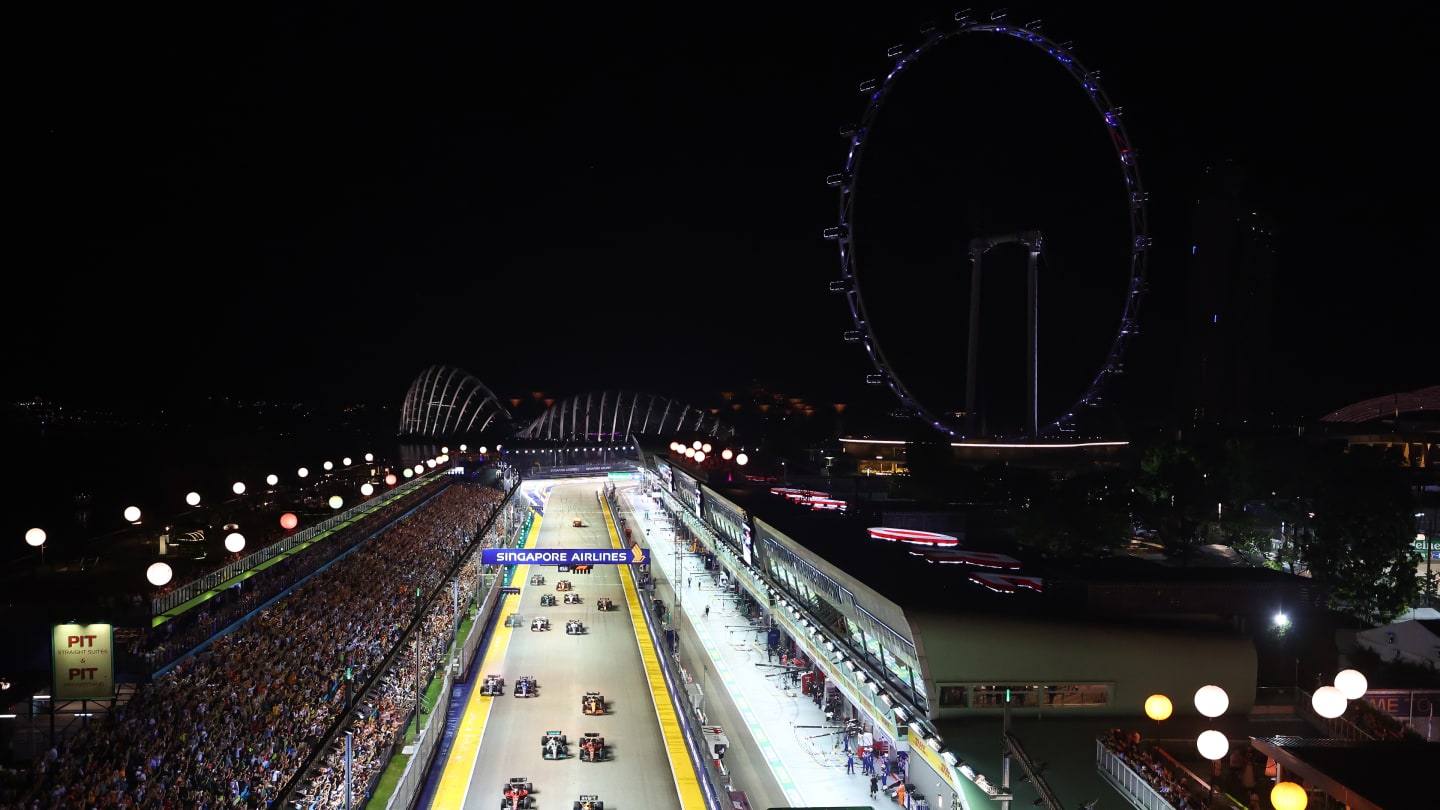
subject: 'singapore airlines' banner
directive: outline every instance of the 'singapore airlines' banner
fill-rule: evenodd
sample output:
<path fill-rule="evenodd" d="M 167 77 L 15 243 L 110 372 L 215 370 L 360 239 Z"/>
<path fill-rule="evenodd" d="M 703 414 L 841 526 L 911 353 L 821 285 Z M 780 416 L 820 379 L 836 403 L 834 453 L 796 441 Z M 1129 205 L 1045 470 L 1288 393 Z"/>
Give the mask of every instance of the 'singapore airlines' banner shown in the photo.
<path fill-rule="evenodd" d="M 113 628 L 108 624 L 58 624 L 53 626 L 52 637 L 53 696 L 55 700 L 112 699 L 115 693 L 114 683 Z"/>

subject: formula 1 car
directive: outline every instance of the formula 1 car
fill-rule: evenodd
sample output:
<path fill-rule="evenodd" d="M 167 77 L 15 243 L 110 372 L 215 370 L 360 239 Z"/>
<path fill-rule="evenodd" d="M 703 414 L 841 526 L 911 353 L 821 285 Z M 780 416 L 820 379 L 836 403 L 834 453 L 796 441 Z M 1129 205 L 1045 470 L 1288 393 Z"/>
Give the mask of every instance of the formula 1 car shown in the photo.
<path fill-rule="evenodd" d="M 481 692 L 481 696 L 498 696 L 504 694 L 504 681 L 503 677 L 496 675 L 486 675 L 482 681 Z"/>
<path fill-rule="evenodd" d="M 531 631 L 547 631 L 551 629 L 549 619 L 544 617 L 536 617 L 532 620 L 531 627 Z"/>
<path fill-rule="evenodd" d="M 585 762 L 596 762 L 605 761 L 610 758 L 610 752 L 608 746 L 606 746 L 604 738 L 595 732 L 586 732 L 579 743 L 580 749 L 580 761 Z"/>
<path fill-rule="evenodd" d="M 591 691 L 593 692 L 586 692 L 582 698 L 582 713 L 586 715 L 603 715 L 607 713 L 607 704 L 603 695 L 599 692 Z"/>
<path fill-rule="evenodd" d="M 564 603 L 568 605 L 573 604 L 581 604 L 581 598 L 579 594 L 572 591 L 570 592 L 566 592 L 564 596 Z"/>
<path fill-rule="evenodd" d="M 573 803 L 573 810 L 603 810 L 604 806 L 602 801 L 599 801 L 596 795 L 582 795 Z"/>
<path fill-rule="evenodd" d="M 533 785 L 522 777 L 516 777 L 509 780 L 503 788 L 502 810 L 527 810 L 534 807 L 534 798 L 530 795 L 533 791 Z"/>
<path fill-rule="evenodd" d="M 573 519 L 572 522 L 572 527 L 585 527 L 586 525 L 582 519 Z"/>
<path fill-rule="evenodd" d="M 533 574 L 530 579 L 530 585 L 545 585 L 545 577 L 541 574 Z"/>
<path fill-rule="evenodd" d="M 611 599 L 607 597 L 598 598 L 596 603 L 599 610 L 602 611 L 614 611 L 618 609 L 617 607 Z"/>
<path fill-rule="evenodd" d="M 515 685 L 513 695 L 518 698 L 525 698 L 537 696 L 538 690 L 538 686 L 533 677 L 528 675 L 519 677 Z"/>
<path fill-rule="evenodd" d="M 564 759 L 569 757 L 567 739 L 561 731 L 553 730 L 547 732 L 541 741 L 542 749 L 542 758 L 548 760 Z"/>
<path fill-rule="evenodd" d="M 555 595 L 551 593 L 546 593 L 541 596 L 540 603 L 541 607 L 551 607 L 556 605 L 557 601 Z"/>
<path fill-rule="evenodd" d="M 576 635 L 585 634 L 587 631 L 582 622 L 577 619 L 571 619 L 566 622 L 565 630 L 567 635 Z"/>
<path fill-rule="evenodd" d="M 569 580 L 559 580 L 556 584 L 555 591 L 572 591 L 572 585 Z"/>

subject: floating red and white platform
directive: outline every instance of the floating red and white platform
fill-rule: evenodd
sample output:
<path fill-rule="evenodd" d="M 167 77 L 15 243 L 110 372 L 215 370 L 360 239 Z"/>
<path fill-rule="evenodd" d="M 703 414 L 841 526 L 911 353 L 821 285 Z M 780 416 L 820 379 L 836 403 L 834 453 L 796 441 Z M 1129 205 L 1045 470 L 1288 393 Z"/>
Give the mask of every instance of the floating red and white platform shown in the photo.
<path fill-rule="evenodd" d="M 958 550 L 925 552 L 920 554 L 927 562 L 942 564 L 962 564 L 985 568 L 1016 570 L 1022 567 L 1022 562 L 1015 558 L 1004 554 L 974 551 Z"/>
<path fill-rule="evenodd" d="M 917 545 L 935 547 L 948 547 L 958 545 L 959 539 L 954 536 L 935 532 L 897 528 L 872 527 L 867 530 L 871 538 L 895 542 L 900 542 Z"/>
<path fill-rule="evenodd" d="M 812 510 L 821 511 L 845 511 L 848 506 L 848 502 L 842 499 L 831 498 L 829 493 L 819 491 L 795 488 L 775 487 L 771 489 L 771 493 L 783 496 L 792 502 L 798 503 L 809 506 Z"/>
<path fill-rule="evenodd" d="M 780 487 L 771 487 L 771 494 L 781 495 L 791 500 L 798 500 L 809 497 L 828 497 L 829 493 L 818 491 L 798 488 Z"/>
<path fill-rule="evenodd" d="M 1043 578 L 1030 576 L 1004 573 L 978 572 L 970 574 L 970 580 L 979 584 L 995 592 L 1012 594 L 1021 589 L 1026 589 L 1038 592 L 1043 592 Z"/>

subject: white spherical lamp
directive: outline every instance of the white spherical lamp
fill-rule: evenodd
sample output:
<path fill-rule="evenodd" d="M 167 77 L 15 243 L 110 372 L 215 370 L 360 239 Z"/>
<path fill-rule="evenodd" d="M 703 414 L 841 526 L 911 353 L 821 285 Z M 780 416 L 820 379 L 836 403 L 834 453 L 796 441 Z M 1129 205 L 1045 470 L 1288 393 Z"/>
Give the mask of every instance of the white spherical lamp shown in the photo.
<path fill-rule="evenodd" d="M 728 448 L 722 449 L 721 456 L 722 460 L 728 461 L 732 460 L 734 455 L 733 451 Z"/>
<path fill-rule="evenodd" d="M 1206 717 L 1215 718 L 1220 716 L 1227 710 L 1229 702 L 1227 693 L 1221 687 L 1214 685 L 1207 685 L 1200 688 L 1195 694 L 1194 700 L 1197 711 Z"/>
<path fill-rule="evenodd" d="M 706 457 L 706 453 L 703 451 L 697 451 L 694 455 L 694 460 L 698 463 L 703 463 Z"/>
<path fill-rule="evenodd" d="M 374 461 L 374 457 L 373 453 L 368 452 L 364 454 L 364 459 L 367 463 L 371 463 Z"/>
<path fill-rule="evenodd" d="M 1344 696 L 1348 700 L 1356 700 L 1362 698 L 1368 689 L 1368 681 L 1365 675 L 1354 669 L 1347 669 L 1336 674 L 1334 685 Z"/>
<path fill-rule="evenodd" d="M 32 547 L 40 547 L 46 542 L 47 534 L 43 529 L 37 527 L 26 530 L 25 539 L 26 543 Z"/>
<path fill-rule="evenodd" d="M 347 457 L 342 458 L 342 465 L 347 467 L 352 465 L 352 458 L 347 456 Z"/>
<path fill-rule="evenodd" d="M 1197 738 L 1197 747 L 1201 755 L 1210 761 L 1219 760 L 1228 754 L 1230 746 L 1229 739 L 1221 732 L 1213 729 L 1202 732 Z"/>
<path fill-rule="evenodd" d="M 267 485 L 272 487 L 277 485 L 279 480 L 277 475 L 273 473 L 268 475 L 265 480 Z"/>
<path fill-rule="evenodd" d="M 737 455 L 735 460 L 737 465 L 741 466 L 745 466 L 748 462 L 748 457 L 745 453 L 741 453 Z"/>
<path fill-rule="evenodd" d="M 245 546 L 245 539 L 243 535 L 238 532 L 231 532 L 225 537 L 224 544 L 226 549 L 233 553 L 239 553 Z"/>
<path fill-rule="evenodd" d="M 146 573 L 147 581 L 152 585 L 158 587 L 162 586 L 170 582 L 173 575 L 172 568 L 167 564 L 160 561 L 149 566 Z"/>
<path fill-rule="evenodd" d="M 309 473 L 308 468 L 301 466 L 297 471 L 297 476 L 302 479 L 308 477 Z"/>
<path fill-rule="evenodd" d="M 237 481 L 232 486 L 232 492 L 236 495 L 243 495 L 246 490 L 246 485 L 242 482 Z"/>
<path fill-rule="evenodd" d="M 374 488 L 373 484 L 366 482 L 361 486 L 360 490 L 363 496 L 370 497 L 374 492 Z"/>
<path fill-rule="evenodd" d="M 331 508 L 335 510 L 339 510 L 343 506 L 344 502 L 342 497 L 338 495 L 332 495 L 329 499 L 328 503 Z"/>
<path fill-rule="evenodd" d="M 327 460 L 323 464 L 323 469 L 327 471 L 333 470 L 334 466 L 333 462 Z"/>
<path fill-rule="evenodd" d="M 129 522 L 134 523 L 138 522 L 141 517 L 141 511 L 138 507 L 130 506 L 125 508 L 123 515 L 124 519 Z"/>
<path fill-rule="evenodd" d="M 1313 710 L 1320 716 L 1329 719 L 1337 718 L 1344 714 L 1347 706 L 1347 700 L 1344 694 L 1337 688 L 1333 686 L 1322 686 L 1313 693 L 1311 701 Z"/>
<path fill-rule="evenodd" d="M 415 474 L 423 474 L 425 469 L 424 465 L 418 463 L 414 466 L 413 470 Z"/>
<path fill-rule="evenodd" d="M 484 455 L 488 453 L 488 448 L 482 445 L 478 450 L 479 454 Z"/>
<path fill-rule="evenodd" d="M 201 497 L 199 493 L 192 491 L 185 496 L 185 501 L 189 506 L 194 507 L 200 505 Z"/>

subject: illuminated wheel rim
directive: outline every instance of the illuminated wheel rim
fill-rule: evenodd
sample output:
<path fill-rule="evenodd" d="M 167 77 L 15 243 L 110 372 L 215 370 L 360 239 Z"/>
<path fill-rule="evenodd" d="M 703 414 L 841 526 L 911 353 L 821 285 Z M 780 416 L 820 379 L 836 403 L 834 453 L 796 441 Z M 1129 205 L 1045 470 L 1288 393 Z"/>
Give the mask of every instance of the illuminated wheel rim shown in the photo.
<path fill-rule="evenodd" d="M 1138 328 L 1138 311 L 1144 293 L 1146 257 L 1152 241 L 1148 234 L 1148 194 L 1143 190 L 1137 157 L 1122 121 L 1123 110 L 1112 103 L 1100 85 L 1098 73 L 1086 69 L 1067 48 L 1038 31 L 1038 22 L 1020 26 L 1007 24 L 999 11 L 988 21 L 979 21 L 963 13 L 957 13 L 953 29 L 926 28 L 923 42 L 914 48 L 892 47 L 886 55 L 896 61 L 883 78 L 864 82 L 859 86 L 869 100 L 859 124 L 841 130 L 850 143 L 843 171 L 826 179 L 840 191 L 838 223 L 824 231 L 824 236 L 838 243 L 841 268 L 841 280 L 831 283 L 831 290 L 844 293 L 855 329 L 845 340 L 861 343 L 876 372 L 867 381 L 888 387 L 899 402 L 899 414 L 919 419 L 940 432 L 957 439 L 967 438 L 964 426 L 943 418 L 922 403 L 896 372 L 881 347 L 862 295 L 855 253 L 854 211 L 857 179 L 870 132 L 884 102 L 900 77 L 914 71 L 914 63 L 931 50 L 961 36 L 991 34 L 1011 37 L 1046 52 L 1077 81 L 1101 117 L 1111 137 L 1124 180 L 1129 216 L 1129 277 L 1119 325 L 1100 366 L 1076 401 L 1059 416 L 1038 427 L 1036 435 L 997 436 L 992 438 L 1021 440 L 1070 432 L 1081 410 L 1100 404 L 1107 379 L 1121 371 L 1125 349 Z"/>

